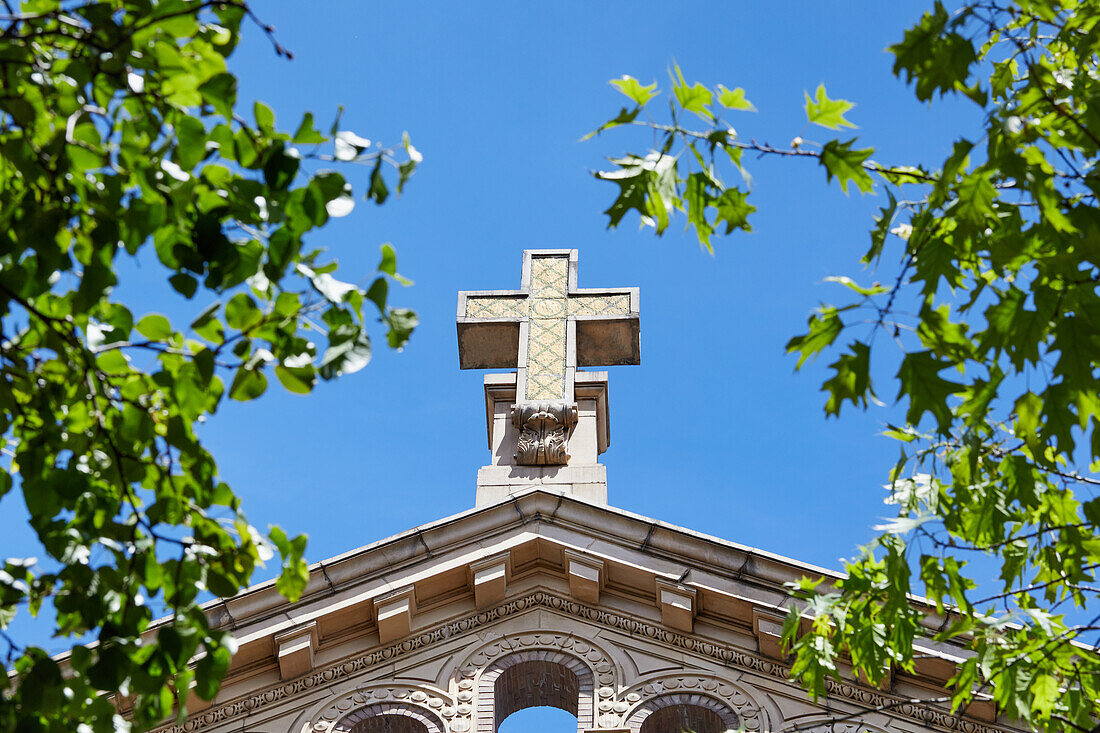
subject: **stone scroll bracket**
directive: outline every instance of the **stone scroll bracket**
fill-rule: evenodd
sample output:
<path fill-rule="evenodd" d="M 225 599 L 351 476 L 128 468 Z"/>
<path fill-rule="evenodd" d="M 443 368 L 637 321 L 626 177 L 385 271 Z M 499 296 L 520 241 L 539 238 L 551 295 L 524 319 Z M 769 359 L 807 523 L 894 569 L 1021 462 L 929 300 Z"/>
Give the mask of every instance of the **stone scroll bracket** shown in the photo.
<path fill-rule="evenodd" d="M 528 466 L 559 466 L 568 464 L 570 456 L 567 451 L 568 440 L 578 421 L 578 407 L 576 403 L 563 400 L 542 400 L 517 403 L 511 407 L 511 423 L 519 433 L 514 455 L 515 465 Z"/>
<path fill-rule="evenodd" d="M 524 403 L 516 398 L 516 374 L 490 374 L 485 377 L 485 400 L 488 444 L 492 454 L 492 465 L 482 467 L 477 474 L 476 506 L 486 506 L 505 500 L 511 495 L 537 486 L 571 495 L 596 504 L 607 504 L 606 468 L 597 459 L 609 447 L 610 435 L 608 417 L 608 376 L 606 372 L 576 372 L 575 399 L 568 407 L 576 406 L 576 413 L 563 407 L 558 413 L 567 426 L 562 443 L 552 435 L 553 425 L 530 425 L 528 430 L 521 425 L 530 412 L 522 409 Z M 568 460 L 564 465 L 542 464 L 522 465 L 516 459 L 545 460 L 538 455 L 541 446 L 543 456 L 549 455 Z M 552 417 L 555 411 L 546 410 Z"/>

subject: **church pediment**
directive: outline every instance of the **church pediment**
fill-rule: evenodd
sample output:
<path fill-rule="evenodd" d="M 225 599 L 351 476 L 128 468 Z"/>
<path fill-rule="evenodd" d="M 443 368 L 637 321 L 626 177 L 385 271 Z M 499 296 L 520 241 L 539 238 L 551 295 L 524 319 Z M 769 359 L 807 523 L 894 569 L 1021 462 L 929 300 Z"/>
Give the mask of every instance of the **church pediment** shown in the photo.
<path fill-rule="evenodd" d="M 583 703 L 575 712 L 583 728 L 636 731 L 662 704 L 701 705 L 715 721 L 733 716 L 750 730 L 781 730 L 792 717 L 814 714 L 802 691 L 787 680 L 787 667 L 776 638 L 787 601 L 781 584 L 821 570 L 618 510 L 534 489 L 503 504 L 471 511 L 382 541 L 314 566 L 306 595 L 294 606 L 281 601 L 270 585 L 209 606 L 212 620 L 233 627 L 241 645 L 221 693 L 209 707 L 195 713 L 181 730 L 236 729 L 246 720 L 249 731 L 350 731 L 356 723 L 344 719 L 355 710 L 385 711 L 406 704 L 428 730 L 492 731 L 496 714 L 485 698 L 490 670 L 502 657 L 529 651 L 518 659 L 545 673 L 549 653 L 562 664 L 575 657 L 590 670 L 572 669 Z M 925 678 L 895 679 L 893 690 L 872 690 L 854 682 L 831 685 L 832 705 L 896 706 L 920 689 L 942 685 L 952 654 L 929 647 L 928 654 L 942 666 Z M 970 719 L 910 705 L 885 718 L 974 733 L 993 731 L 973 715 L 992 718 L 992 708 L 972 708 Z M 586 674 L 592 678 L 592 690 L 580 689 Z"/>

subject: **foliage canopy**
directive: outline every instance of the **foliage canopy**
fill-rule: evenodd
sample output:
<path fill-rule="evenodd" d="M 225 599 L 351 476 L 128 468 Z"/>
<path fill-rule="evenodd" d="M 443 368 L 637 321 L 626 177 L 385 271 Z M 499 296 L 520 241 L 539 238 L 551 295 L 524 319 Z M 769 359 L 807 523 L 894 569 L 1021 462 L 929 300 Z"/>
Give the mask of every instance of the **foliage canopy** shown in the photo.
<path fill-rule="evenodd" d="M 366 198 L 382 204 L 393 185 L 400 191 L 422 157 L 406 138 L 397 149 L 384 148 L 339 127 L 339 119 L 324 133 L 307 112 L 290 133 L 280 129 L 270 108 L 257 101 L 247 120 L 237 99 L 237 81 L 225 64 L 252 12 L 243 1 L 127 0 L 27 0 L 17 10 L 4 0 L 0 26 L 0 379 L 0 496 L 9 503 L 21 492 L 46 559 L 5 558 L 0 566 L 0 636 L 7 645 L 6 673 L 0 676 L 0 729 L 26 731 L 111 730 L 130 726 L 115 706 L 122 703 L 135 728 L 144 729 L 184 709 L 188 694 L 213 698 L 233 651 L 231 636 L 210 628 L 198 604 L 202 591 L 228 597 L 247 585 L 256 566 L 279 554 L 278 590 L 295 600 L 307 580 L 303 538 L 253 528 L 195 431 L 226 400 L 254 400 L 268 388 L 270 374 L 290 392 L 307 394 L 316 383 L 361 369 L 370 359 L 372 323 L 380 322 L 390 347 L 403 346 L 416 323 L 415 313 L 388 304 L 390 282 L 400 282 L 393 248 L 384 244 L 378 270 L 367 289 L 335 279 L 336 265 L 306 245 L 310 233 L 355 207 L 351 185 L 322 162 L 365 164 L 372 170 Z M 138 314 L 114 296 L 127 259 L 141 264 L 144 279 L 164 274 L 177 311 L 193 305 L 194 320 L 176 324 L 160 313 Z M 4 631 L 19 613 L 38 614 L 45 606 L 55 617 L 54 635 L 63 638 L 95 637 L 96 645 L 72 647 L 69 675 L 40 648 L 19 645 Z M 151 632 L 154 605 L 171 616 Z"/>
<path fill-rule="evenodd" d="M 837 352 L 823 387 L 828 415 L 877 402 L 872 363 L 897 361 L 897 396 L 907 422 L 887 429 L 902 451 L 886 487 L 897 514 L 846 568 L 848 578 L 828 588 L 808 580 L 792 592 L 803 601 L 787 621 L 796 674 L 815 696 L 849 665 L 876 682 L 895 669 L 914 670 L 914 638 L 961 639 L 973 653 L 952 681 L 953 706 L 964 709 L 976 696 L 991 696 L 1001 712 L 1042 730 L 1095 731 L 1100 720 L 1100 657 L 1093 646 L 1100 630 L 1100 380 L 1100 171 L 1100 3 L 1095 0 L 977 0 L 950 12 L 939 1 L 891 47 L 895 72 L 927 103 L 949 94 L 970 99 L 979 112 L 980 132 L 959 136 L 946 159 L 885 166 L 851 131 L 851 102 L 830 98 L 823 85 L 805 96 L 806 125 L 825 139 L 814 143 L 797 134 L 786 148 L 745 140 L 725 119 L 754 110 L 743 89 L 688 84 L 679 68 L 672 69 L 668 119 L 653 118 L 646 110 L 659 91 L 630 77 L 611 82 L 631 102 L 593 134 L 629 125 L 658 135 L 658 149 L 612 158 L 612 169 L 595 174 L 619 187 L 607 214 L 612 228 L 633 211 L 660 236 L 680 211 L 708 250 L 717 234 L 751 230 L 751 184 L 742 160 L 744 152 L 813 160 L 844 190 L 885 195 L 862 264 L 887 271 L 886 285 L 846 276 L 830 278 L 850 295 L 845 301 L 820 307 L 788 348 L 801 366 L 827 349 Z M 932 608 L 911 604 L 910 591 L 923 590 Z M 813 618 L 809 633 L 798 631 L 803 612 Z M 932 610 L 950 619 L 937 625 Z"/>

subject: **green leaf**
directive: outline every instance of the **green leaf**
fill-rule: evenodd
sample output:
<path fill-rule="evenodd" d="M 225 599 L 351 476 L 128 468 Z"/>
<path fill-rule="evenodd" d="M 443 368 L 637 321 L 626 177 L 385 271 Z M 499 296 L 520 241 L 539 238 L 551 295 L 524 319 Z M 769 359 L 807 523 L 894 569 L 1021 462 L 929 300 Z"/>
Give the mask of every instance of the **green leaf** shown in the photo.
<path fill-rule="evenodd" d="M 237 370 L 230 388 L 229 394 L 232 399 L 239 401 L 249 401 L 262 395 L 267 387 L 267 378 L 259 371 L 242 367 Z"/>
<path fill-rule="evenodd" d="M 312 366 L 290 367 L 279 365 L 275 368 L 275 373 L 280 382 L 288 391 L 298 394 L 307 394 L 311 392 L 316 382 L 315 373 Z"/>
<path fill-rule="evenodd" d="M 861 286 L 851 278 L 846 276 L 827 276 L 822 280 L 825 282 L 837 283 L 863 296 L 871 296 L 888 292 L 888 288 L 876 282 L 870 286 Z"/>
<path fill-rule="evenodd" d="M 731 234 L 735 228 L 747 232 L 751 232 L 752 228 L 748 218 L 752 213 L 756 211 L 756 207 L 747 202 L 748 193 L 735 188 L 726 188 L 714 203 L 718 213 L 716 218 L 715 226 L 725 221 L 726 227 L 725 234 Z"/>
<path fill-rule="evenodd" d="M 268 135 L 273 135 L 275 128 L 275 117 L 271 108 L 261 102 L 255 101 L 253 107 L 254 115 L 257 125 L 261 131 Z"/>
<path fill-rule="evenodd" d="M 909 403 L 906 418 L 911 425 L 918 425 L 924 413 L 931 413 L 935 419 L 940 432 L 947 432 L 952 421 L 952 411 L 947 399 L 962 390 L 962 385 L 943 379 L 938 373 L 951 366 L 951 363 L 938 360 L 930 350 L 905 354 L 897 375 L 900 383 L 898 398 L 908 397 Z"/>
<path fill-rule="evenodd" d="M 964 178 L 956 187 L 955 191 L 958 198 L 953 212 L 962 219 L 975 224 L 982 224 L 987 218 L 995 214 L 993 203 L 997 195 L 996 189 L 986 175 L 979 173 L 972 173 Z"/>
<path fill-rule="evenodd" d="M 635 102 L 639 107 L 643 107 L 653 98 L 659 94 L 656 82 L 646 86 L 641 85 L 634 77 L 628 75 L 624 75 L 619 79 L 615 79 L 608 82 L 623 94 Z"/>
<path fill-rule="evenodd" d="M 198 88 L 204 102 L 213 106 L 215 111 L 227 119 L 232 119 L 233 109 L 236 102 L 237 86 L 237 79 L 230 73 L 219 73 L 202 83 Z"/>
<path fill-rule="evenodd" d="M 617 116 L 605 123 L 595 130 L 582 137 L 581 141 L 588 140 L 598 135 L 604 131 L 618 126 L 634 122 L 641 110 L 640 106 L 630 110 L 622 108 Z"/>
<path fill-rule="evenodd" d="M 378 271 L 385 273 L 394 277 L 397 273 L 396 267 L 397 267 L 396 253 L 392 246 L 388 243 L 384 243 L 381 247 L 381 259 L 377 267 Z"/>
<path fill-rule="evenodd" d="M 847 194 L 849 182 L 854 182 L 859 189 L 866 194 L 873 190 L 873 182 L 870 175 L 864 168 L 864 164 L 873 153 L 872 149 L 853 150 L 852 146 L 857 140 L 853 139 L 843 143 L 835 140 L 830 141 L 823 146 L 820 157 L 820 164 L 825 168 L 828 181 L 835 177 L 842 188 Z"/>
<path fill-rule="evenodd" d="M 689 225 L 695 227 L 698 239 L 709 251 L 714 252 L 708 240 L 715 229 L 706 218 L 706 209 L 713 204 L 714 198 L 709 190 L 710 182 L 703 173 L 694 173 L 689 176 L 685 186 L 684 201 L 686 205 Z"/>
<path fill-rule="evenodd" d="M 316 129 L 313 114 L 308 112 L 304 116 L 297 130 L 294 134 L 292 141 L 297 144 L 319 144 L 325 142 L 326 138 L 321 132 Z"/>
<path fill-rule="evenodd" d="M 382 174 L 382 159 L 380 156 L 372 170 L 370 178 L 370 185 L 366 197 L 373 200 L 379 205 L 385 202 L 389 195 L 389 191 Z"/>
<path fill-rule="evenodd" d="M 195 670 L 195 693 L 204 700 L 212 700 L 219 690 L 221 681 L 229 667 L 231 655 L 228 649 L 224 646 L 213 646 L 207 645 L 206 652 L 197 662 Z"/>
<path fill-rule="evenodd" d="M 656 170 L 646 166 L 647 161 L 633 155 L 613 159 L 609 161 L 620 167 L 615 171 L 596 171 L 593 175 L 600 180 L 609 180 L 620 188 L 614 203 L 603 213 L 607 215 L 607 229 L 614 229 L 629 211 L 634 210 L 644 219 L 654 219 L 655 212 L 650 211 L 649 193 L 657 178 Z M 668 215 L 664 214 L 664 226 L 668 226 Z M 658 233 L 664 229 L 659 226 Z"/>
<path fill-rule="evenodd" d="M 932 11 L 925 13 L 918 24 L 905 32 L 903 41 L 888 48 L 895 55 L 894 74 L 900 77 L 904 71 L 907 82 L 916 80 L 916 97 L 922 101 L 930 100 L 935 93 L 943 94 L 963 88 L 968 78 L 971 65 L 978 61 L 973 43 L 962 35 L 948 28 L 951 17 L 941 2 L 937 0 Z"/>
<path fill-rule="evenodd" d="M 330 380 L 342 375 L 357 372 L 366 366 L 371 358 L 371 343 L 369 335 L 363 328 L 349 324 L 332 329 L 329 337 L 330 345 L 323 354 L 317 366 L 318 372 L 323 379 Z"/>
<path fill-rule="evenodd" d="M 823 388 L 829 395 L 825 409 L 827 415 L 838 416 L 844 402 L 849 401 L 856 407 L 867 407 L 868 399 L 874 397 L 870 376 L 870 350 L 868 344 L 857 341 L 849 345 L 849 352 L 841 355 L 830 367 L 834 372 L 834 376 L 824 382 Z M 811 325 L 811 334 L 819 343 L 828 337 L 828 330 L 824 331 L 819 335 L 815 335 Z M 829 325 L 829 330 L 836 327 Z"/>
<path fill-rule="evenodd" d="M 756 111 L 755 107 L 750 101 L 746 99 L 744 89 L 740 87 L 731 90 L 720 84 L 717 89 L 718 91 L 718 103 L 724 107 L 730 109 L 748 111 Z"/>
<path fill-rule="evenodd" d="M 1039 674 L 1033 680 L 1030 687 L 1030 691 L 1033 697 L 1032 707 L 1044 716 L 1049 716 L 1054 709 L 1062 693 L 1058 679 L 1049 674 Z"/>
<path fill-rule="evenodd" d="M 715 115 L 707 108 L 712 102 L 712 93 L 708 88 L 698 82 L 691 86 L 687 84 L 678 65 L 674 65 L 674 94 L 681 107 L 687 111 L 693 112 L 707 119 L 713 120 Z"/>
<path fill-rule="evenodd" d="M 853 103 L 840 99 L 828 99 L 823 83 L 817 87 L 814 98 L 805 92 L 805 111 L 809 122 L 831 129 L 839 129 L 843 127 L 854 128 L 857 126 L 844 118 L 844 114 L 854 107 Z"/>
<path fill-rule="evenodd" d="M 263 313 L 259 309 L 252 297 L 245 293 L 238 293 L 226 304 L 225 311 L 226 323 L 232 328 L 245 331 L 260 323 L 263 319 Z"/>
<path fill-rule="evenodd" d="M 135 326 L 136 330 L 151 341 L 166 341 L 171 337 L 172 333 L 171 324 L 165 316 L 158 314 L 151 314 L 142 318 Z"/>
<path fill-rule="evenodd" d="M 809 329 L 807 333 L 790 339 L 786 346 L 786 353 L 798 352 L 800 355 L 795 369 L 800 369 L 807 360 L 818 355 L 822 351 L 833 343 L 843 330 L 844 326 L 836 308 L 830 306 L 822 308 L 820 312 L 812 316 L 808 322 Z"/>

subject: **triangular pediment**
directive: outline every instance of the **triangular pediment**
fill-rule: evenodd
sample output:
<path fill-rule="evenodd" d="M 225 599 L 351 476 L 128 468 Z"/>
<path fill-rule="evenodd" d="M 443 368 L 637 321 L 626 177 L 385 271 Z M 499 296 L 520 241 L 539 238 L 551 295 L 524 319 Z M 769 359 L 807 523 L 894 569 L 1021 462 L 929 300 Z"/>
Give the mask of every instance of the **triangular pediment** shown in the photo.
<path fill-rule="evenodd" d="M 824 711 L 787 679 L 787 662 L 779 643 L 780 628 L 789 602 L 783 585 L 807 575 L 830 577 L 822 569 L 615 509 L 542 490 L 530 490 L 499 504 L 466 512 L 395 536 L 312 566 L 309 586 L 298 604 L 287 604 L 269 583 L 206 607 L 213 624 L 233 628 L 240 647 L 219 696 L 208 708 L 195 712 L 184 729 L 238 730 L 245 720 L 250 731 L 337 731 L 353 710 L 379 710 L 396 704 L 423 716 L 428 730 L 493 731 L 493 675 L 504 675 L 504 664 L 561 665 L 580 687 L 578 716 L 582 729 L 633 730 L 665 700 L 696 701 L 752 730 L 779 730 L 796 718 L 807 720 Z M 949 679 L 961 651 L 928 644 L 921 674 L 891 679 L 890 689 L 872 689 L 853 682 L 830 686 L 830 709 L 890 707 L 880 722 L 982 733 L 994 731 L 992 706 L 973 706 L 970 717 L 955 717 L 946 710 L 903 705 L 904 698 L 929 697 Z"/>

